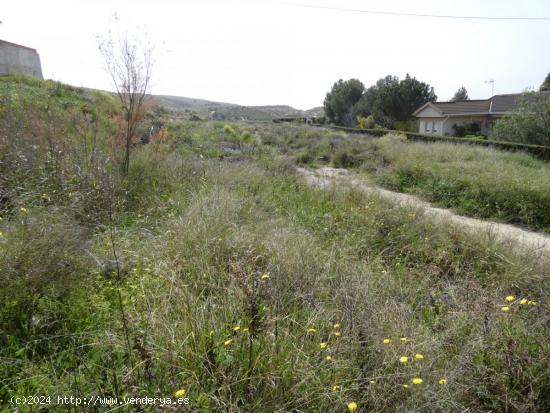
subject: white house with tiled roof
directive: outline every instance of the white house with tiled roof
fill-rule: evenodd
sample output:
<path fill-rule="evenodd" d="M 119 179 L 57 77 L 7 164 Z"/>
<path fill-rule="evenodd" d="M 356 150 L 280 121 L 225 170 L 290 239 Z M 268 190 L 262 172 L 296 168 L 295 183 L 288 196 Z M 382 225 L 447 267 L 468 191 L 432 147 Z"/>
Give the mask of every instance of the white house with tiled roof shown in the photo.
<path fill-rule="evenodd" d="M 485 100 L 472 100 L 448 102 L 431 102 L 427 103 L 415 111 L 412 115 L 419 119 L 419 133 L 443 136 L 453 136 L 456 132 L 453 126 L 461 126 L 474 123 L 478 125 L 480 134 L 488 136 L 491 135 L 494 123 L 507 112 L 513 110 L 517 105 L 520 99 L 525 94 L 507 94 L 503 95 L 496 95 L 489 99 Z M 539 92 L 544 95 L 550 98 L 550 92 Z"/>

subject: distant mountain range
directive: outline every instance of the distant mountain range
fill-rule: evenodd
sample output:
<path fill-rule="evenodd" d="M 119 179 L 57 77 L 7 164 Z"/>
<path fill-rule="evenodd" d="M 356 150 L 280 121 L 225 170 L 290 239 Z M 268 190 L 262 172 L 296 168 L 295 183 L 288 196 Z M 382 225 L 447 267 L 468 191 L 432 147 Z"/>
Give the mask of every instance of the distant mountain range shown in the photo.
<path fill-rule="evenodd" d="M 229 103 L 216 102 L 199 99 L 175 96 L 161 95 L 153 95 L 154 100 L 164 108 L 172 111 L 181 112 L 193 113 L 203 119 L 228 120 L 271 120 L 276 118 L 295 117 L 304 117 L 323 116 L 324 112 L 323 107 L 318 107 L 304 111 L 285 105 L 259 106 L 245 106 Z"/>

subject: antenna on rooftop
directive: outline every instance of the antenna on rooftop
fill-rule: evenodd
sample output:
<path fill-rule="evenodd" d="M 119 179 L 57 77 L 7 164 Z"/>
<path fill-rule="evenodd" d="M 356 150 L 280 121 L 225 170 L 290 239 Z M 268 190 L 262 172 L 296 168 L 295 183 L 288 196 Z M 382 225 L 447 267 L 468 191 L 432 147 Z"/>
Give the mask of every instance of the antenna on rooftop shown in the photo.
<path fill-rule="evenodd" d="M 491 88 L 492 88 L 491 92 L 491 96 L 494 96 L 494 84 L 495 82 L 493 78 L 491 78 L 483 82 L 486 84 L 491 84 Z"/>

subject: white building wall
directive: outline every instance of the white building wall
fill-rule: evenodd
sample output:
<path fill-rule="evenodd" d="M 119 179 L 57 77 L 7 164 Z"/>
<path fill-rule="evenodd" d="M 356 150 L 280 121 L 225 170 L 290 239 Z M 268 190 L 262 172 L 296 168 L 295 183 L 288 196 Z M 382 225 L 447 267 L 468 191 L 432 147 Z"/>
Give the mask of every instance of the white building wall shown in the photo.
<path fill-rule="evenodd" d="M 442 135 L 443 122 L 442 118 L 431 117 L 419 118 L 419 133 L 431 135 Z"/>
<path fill-rule="evenodd" d="M 35 50 L 7 43 L 0 41 L 0 75 L 14 74 L 18 73 L 30 75 L 35 77 L 42 78 L 42 73 L 39 55 Z"/>

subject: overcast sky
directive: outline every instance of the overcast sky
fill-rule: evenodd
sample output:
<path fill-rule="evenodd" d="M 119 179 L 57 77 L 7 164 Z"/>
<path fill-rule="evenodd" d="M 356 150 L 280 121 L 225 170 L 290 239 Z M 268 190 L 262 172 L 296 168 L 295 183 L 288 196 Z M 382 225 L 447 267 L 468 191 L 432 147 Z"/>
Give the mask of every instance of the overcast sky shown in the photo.
<path fill-rule="evenodd" d="M 492 86 L 484 82 L 493 77 L 495 94 L 520 92 L 527 88 L 537 88 L 550 70 L 550 21 L 469 20 L 381 15 L 308 7 L 304 5 L 366 10 L 445 15 L 539 17 L 550 16 L 550 0 L 417 0 L 354 1 L 350 0 L 273 0 L 157 0 L 153 1 L 119 0 L 72 1 L 48 0 L 0 0 L 0 39 L 36 48 L 40 54 L 44 76 L 70 84 L 105 89 L 112 89 L 97 47 L 97 36 L 104 36 L 114 27 L 141 37 L 146 35 L 155 46 L 152 93 L 184 96 L 249 105 L 286 104 L 302 109 L 322 105 L 325 94 L 337 79 L 359 78 L 367 87 L 388 73 L 402 77 L 407 73 L 432 85 L 440 101 L 449 99 L 460 85 L 464 85 L 472 98 L 489 98 Z"/>

